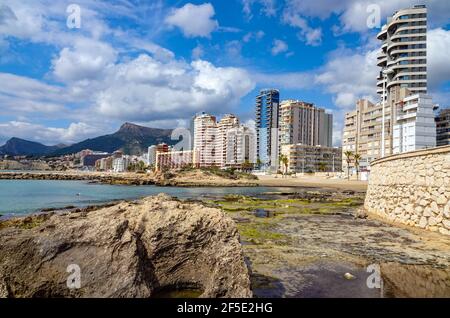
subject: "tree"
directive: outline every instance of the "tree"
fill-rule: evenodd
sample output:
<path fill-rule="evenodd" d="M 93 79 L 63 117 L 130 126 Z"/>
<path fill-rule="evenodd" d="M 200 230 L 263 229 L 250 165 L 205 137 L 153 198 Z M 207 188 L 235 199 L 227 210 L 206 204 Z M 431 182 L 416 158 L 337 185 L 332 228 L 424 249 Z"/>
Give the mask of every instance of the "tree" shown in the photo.
<path fill-rule="evenodd" d="M 262 160 L 261 162 L 260 158 L 257 158 L 256 164 L 259 170 L 260 168 L 261 170 Z"/>
<path fill-rule="evenodd" d="M 359 165 L 361 157 L 361 155 L 357 153 L 356 153 L 353 157 L 355 165 L 357 176 L 357 180 L 359 180 Z"/>
<path fill-rule="evenodd" d="M 253 169 L 253 165 L 249 160 L 245 160 L 244 164 L 243 162 L 241 166 L 242 171 L 247 172 L 252 170 Z"/>
<path fill-rule="evenodd" d="M 345 158 L 346 156 L 347 167 L 348 177 L 348 181 L 350 178 L 350 164 L 352 160 L 353 154 L 353 152 L 351 151 L 345 151 L 344 154 Z"/>
<path fill-rule="evenodd" d="M 319 161 L 318 166 L 320 172 L 325 172 L 326 170 L 326 164 L 324 162 L 320 162 Z"/>
<path fill-rule="evenodd" d="M 279 158 L 280 163 L 283 164 L 284 168 L 284 173 L 283 173 L 284 175 L 287 174 L 288 166 L 289 161 L 287 156 L 283 154 L 281 154 Z"/>

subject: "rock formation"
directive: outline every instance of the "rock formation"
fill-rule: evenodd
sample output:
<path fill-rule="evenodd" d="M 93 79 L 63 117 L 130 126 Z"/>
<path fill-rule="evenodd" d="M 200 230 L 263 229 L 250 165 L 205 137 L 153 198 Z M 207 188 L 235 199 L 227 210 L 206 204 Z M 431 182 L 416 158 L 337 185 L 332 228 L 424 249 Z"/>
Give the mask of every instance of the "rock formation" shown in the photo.
<path fill-rule="evenodd" d="M 201 204 L 181 202 L 162 194 L 131 203 L 126 202 L 89 212 L 51 214 L 11 221 L 6 224 L 0 224 L 0 297 L 155 297 L 167 290 L 191 289 L 200 290 L 201 297 L 252 297 L 249 278 L 235 223 L 218 209 L 205 207 Z M 76 288 L 79 281 L 81 288 Z"/>

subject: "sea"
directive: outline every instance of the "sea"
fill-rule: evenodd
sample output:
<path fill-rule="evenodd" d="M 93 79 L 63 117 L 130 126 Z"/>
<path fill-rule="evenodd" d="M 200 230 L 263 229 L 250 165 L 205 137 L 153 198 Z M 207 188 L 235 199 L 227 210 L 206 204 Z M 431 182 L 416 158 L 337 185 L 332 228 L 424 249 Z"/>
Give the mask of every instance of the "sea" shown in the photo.
<path fill-rule="evenodd" d="M 84 181 L 38 180 L 0 180 L 0 216 L 3 218 L 8 218 L 16 216 L 22 216 L 41 211 L 43 209 L 53 208 L 60 209 L 70 206 L 81 207 L 92 205 L 98 205 L 116 200 L 131 200 L 162 193 L 182 199 L 195 199 L 211 197 L 219 197 L 230 194 L 238 194 L 243 195 L 258 196 L 268 192 L 286 191 L 286 188 L 268 187 L 197 187 L 193 188 L 179 187 L 163 187 L 152 185 L 136 186 L 103 184 Z"/>

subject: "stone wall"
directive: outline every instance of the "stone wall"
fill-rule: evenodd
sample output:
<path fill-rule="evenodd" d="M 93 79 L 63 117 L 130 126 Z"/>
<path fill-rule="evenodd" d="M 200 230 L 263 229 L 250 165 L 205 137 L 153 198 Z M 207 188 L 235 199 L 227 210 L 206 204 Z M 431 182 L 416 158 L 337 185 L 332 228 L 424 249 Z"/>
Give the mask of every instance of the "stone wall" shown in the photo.
<path fill-rule="evenodd" d="M 372 162 L 368 189 L 365 201 L 365 208 L 367 212 L 375 214 L 394 222 L 437 232 L 446 235 L 450 235 L 450 146 L 426 149 L 387 157 Z"/>

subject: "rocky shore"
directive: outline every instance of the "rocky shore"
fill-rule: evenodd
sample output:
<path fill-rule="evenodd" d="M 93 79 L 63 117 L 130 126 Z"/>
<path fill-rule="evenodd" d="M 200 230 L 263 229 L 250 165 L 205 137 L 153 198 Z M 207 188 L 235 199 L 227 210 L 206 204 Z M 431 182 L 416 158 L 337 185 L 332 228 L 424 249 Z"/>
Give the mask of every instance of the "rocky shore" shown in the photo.
<path fill-rule="evenodd" d="M 0 171 L 0 180 L 66 180 L 77 180 L 118 185 L 149 185 L 168 186 L 191 187 L 201 187 L 205 186 L 212 187 L 257 186 L 256 178 L 249 178 L 249 176 L 218 174 L 209 171 L 197 170 L 189 171 L 175 171 L 171 173 L 114 173 L 69 171 L 63 172 L 50 172 L 44 171 L 36 172 L 32 171 L 22 172 L 12 172 Z"/>
<path fill-rule="evenodd" d="M 219 209 L 206 207 L 198 203 L 181 202 L 166 195 L 160 195 L 133 202 L 124 202 L 91 211 L 84 211 L 61 214 L 43 214 L 36 216 L 0 222 L 0 297 L 157 297 L 179 293 L 205 297 L 251 297 L 250 281 L 235 223 Z"/>
<path fill-rule="evenodd" d="M 261 198 L 235 195 L 217 199 L 206 200 L 205 204 L 214 207 L 220 207 L 234 219 L 238 227 L 246 259 L 251 272 L 252 290 L 256 297 L 437 297 L 450 297 L 450 239 L 436 233 L 391 225 L 361 213 L 365 195 L 359 192 L 328 190 L 313 191 L 299 189 L 297 194 L 272 195 Z M 371 288 L 366 283 L 378 266 L 382 283 L 381 288 Z"/>

